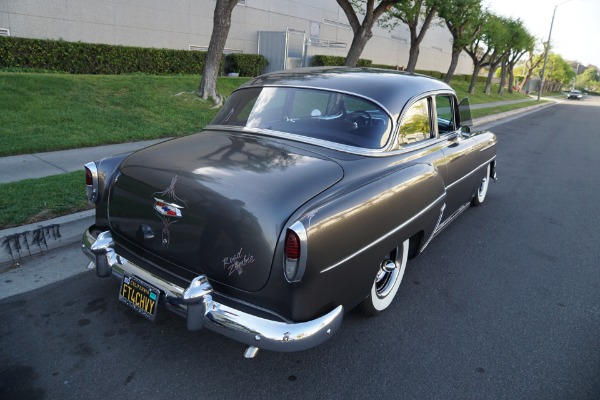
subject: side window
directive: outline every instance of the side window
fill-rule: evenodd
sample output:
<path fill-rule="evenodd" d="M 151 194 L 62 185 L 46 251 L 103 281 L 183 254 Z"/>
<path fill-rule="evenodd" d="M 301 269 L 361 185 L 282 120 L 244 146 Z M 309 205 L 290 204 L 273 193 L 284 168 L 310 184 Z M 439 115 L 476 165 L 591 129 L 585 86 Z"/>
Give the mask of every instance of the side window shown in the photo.
<path fill-rule="evenodd" d="M 398 141 L 400 145 L 413 143 L 428 139 L 431 137 L 431 128 L 429 107 L 429 103 L 428 99 L 422 99 L 413 104 L 404 115 L 400 124 Z"/>
<path fill-rule="evenodd" d="M 440 95 L 436 97 L 436 107 L 437 119 L 438 131 L 440 135 L 441 135 L 447 132 L 451 132 L 455 131 L 454 111 L 453 104 L 453 100 L 452 96 L 446 95 Z"/>

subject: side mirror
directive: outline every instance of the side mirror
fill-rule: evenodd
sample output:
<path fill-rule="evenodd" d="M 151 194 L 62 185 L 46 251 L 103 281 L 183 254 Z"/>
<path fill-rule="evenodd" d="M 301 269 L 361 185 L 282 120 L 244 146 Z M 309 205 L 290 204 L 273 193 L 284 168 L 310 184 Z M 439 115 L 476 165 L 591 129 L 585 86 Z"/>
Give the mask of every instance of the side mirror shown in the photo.
<path fill-rule="evenodd" d="M 466 134 L 470 134 L 471 132 L 470 126 L 463 125 L 462 127 L 461 125 L 461 132 Z"/>
<path fill-rule="evenodd" d="M 462 129 L 467 128 L 473 126 L 472 117 L 471 115 L 469 99 L 465 98 L 461 100 L 458 106 L 459 110 L 459 119 L 460 117 L 459 125 Z M 470 132 L 470 129 L 467 131 Z"/>

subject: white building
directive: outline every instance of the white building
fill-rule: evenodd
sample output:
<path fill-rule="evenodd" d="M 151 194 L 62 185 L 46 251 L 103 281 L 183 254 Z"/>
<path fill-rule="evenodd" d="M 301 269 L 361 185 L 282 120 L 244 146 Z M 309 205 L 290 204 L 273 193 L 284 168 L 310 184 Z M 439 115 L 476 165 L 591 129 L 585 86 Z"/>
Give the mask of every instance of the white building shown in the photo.
<path fill-rule="evenodd" d="M 161 48 L 182 49 L 206 49 L 210 40 L 215 0 L 0 0 L 0 34 L 22 37 Z M 288 58 L 287 65 L 296 65 L 300 62 L 308 63 L 311 56 L 318 54 L 346 56 L 351 43 L 353 34 L 344 13 L 335 0 L 241 0 L 232 13 L 232 25 L 226 45 L 226 51 L 250 53 L 259 53 L 259 32 L 280 32 L 288 38 L 288 56 L 295 58 L 292 63 Z M 378 27 L 374 27 L 374 35 L 368 43 L 361 56 L 378 64 L 405 66 L 408 60 L 409 46 L 408 28 L 401 24 L 392 32 Z M 446 72 L 450 63 L 451 45 L 451 35 L 439 20 L 429 29 L 421 46 L 417 69 Z M 472 70 L 471 59 L 462 52 L 456 73 L 470 74 Z M 286 51 L 268 41 L 263 43 L 260 53 Z"/>

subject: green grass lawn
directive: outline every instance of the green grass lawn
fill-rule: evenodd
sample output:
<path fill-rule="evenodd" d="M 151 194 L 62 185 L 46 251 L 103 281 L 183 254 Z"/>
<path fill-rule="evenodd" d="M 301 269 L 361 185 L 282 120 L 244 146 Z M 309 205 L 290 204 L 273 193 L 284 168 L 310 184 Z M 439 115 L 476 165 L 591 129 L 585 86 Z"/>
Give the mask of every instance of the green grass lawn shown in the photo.
<path fill-rule="evenodd" d="M 490 96 L 484 93 L 485 84 L 477 84 L 475 88 L 475 93 L 471 95 L 468 92 L 469 82 L 453 82 L 450 84 L 455 91 L 458 99 L 461 100 L 468 96 L 470 104 L 479 104 L 502 101 L 526 99 L 528 96 L 524 94 L 518 93 L 516 91 L 511 94 L 505 90 L 503 95 L 498 95 L 498 85 L 492 85 Z"/>
<path fill-rule="evenodd" d="M 200 80 L 198 76 L 103 75 L 85 75 L 18 73 L 0 72 L 0 79 L 0 132 L 0 156 L 40 152 L 186 135 L 200 130 L 213 118 L 217 111 L 211 102 L 199 99 L 195 94 Z M 228 97 L 247 78 L 220 78 L 218 82 L 219 92 Z"/>
<path fill-rule="evenodd" d="M 17 182 L 0 184 L 0 229 L 29 224 L 84 210 L 91 207 L 87 201 L 85 191 L 85 174 L 83 170 L 74 172 L 36 179 L 29 179 Z"/>

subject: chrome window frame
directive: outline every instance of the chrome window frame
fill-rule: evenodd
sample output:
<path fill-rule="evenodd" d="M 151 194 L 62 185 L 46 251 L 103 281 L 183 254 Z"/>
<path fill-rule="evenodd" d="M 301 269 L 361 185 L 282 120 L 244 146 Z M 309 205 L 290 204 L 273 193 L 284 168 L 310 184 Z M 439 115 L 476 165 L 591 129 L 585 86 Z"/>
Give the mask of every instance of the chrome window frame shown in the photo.
<path fill-rule="evenodd" d="M 451 138 L 459 133 L 460 127 L 455 126 L 457 130 L 441 137 L 438 132 L 437 125 L 432 123 L 437 116 L 434 107 L 430 107 L 432 129 L 432 137 L 428 139 L 395 149 L 393 147 L 397 140 L 399 124 L 409 107 L 416 102 L 424 98 L 431 98 L 439 94 L 446 94 L 454 98 L 454 114 L 458 113 L 456 95 L 452 90 L 434 90 L 421 93 L 411 98 L 399 113 L 396 120 L 393 115 L 385 106 L 375 99 L 353 92 L 316 86 L 290 85 L 264 85 L 259 88 L 273 87 L 278 88 L 291 88 L 321 90 L 336 93 L 345 94 L 364 99 L 375 104 L 383 110 L 389 117 L 392 125 L 390 136 L 384 147 L 377 149 L 371 149 L 341 144 L 333 142 L 285 132 L 278 131 L 227 125 L 207 125 L 205 129 L 230 131 L 231 132 L 255 134 L 291 140 L 346 153 L 368 157 L 387 157 L 411 152 Z M 241 88 L 236 90 L 243 90 L 257 87 L 255 86 Z"/>

